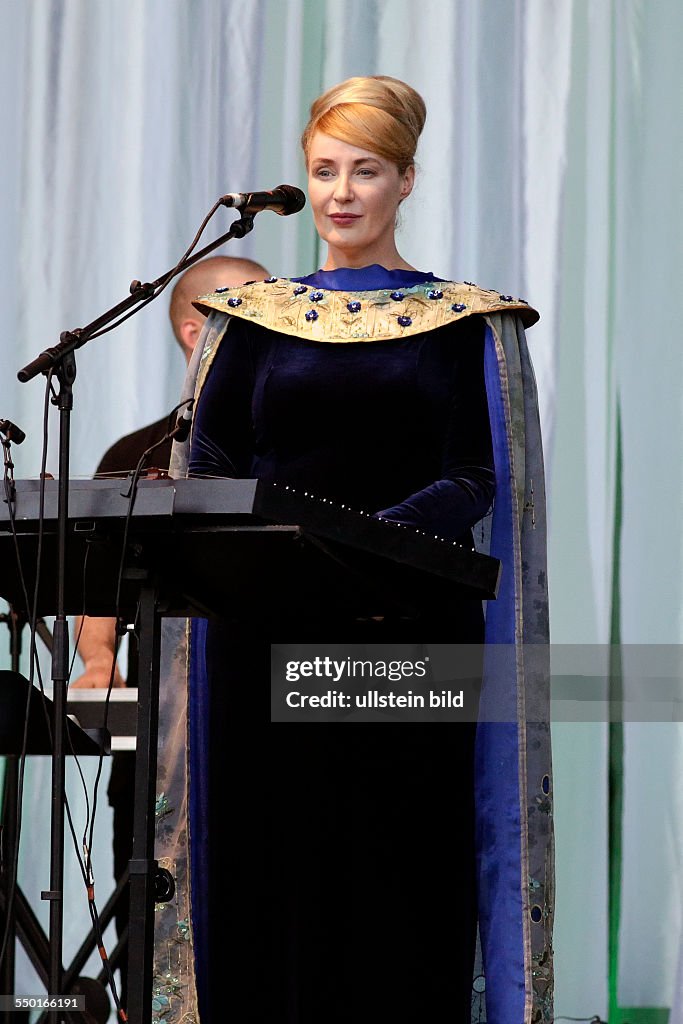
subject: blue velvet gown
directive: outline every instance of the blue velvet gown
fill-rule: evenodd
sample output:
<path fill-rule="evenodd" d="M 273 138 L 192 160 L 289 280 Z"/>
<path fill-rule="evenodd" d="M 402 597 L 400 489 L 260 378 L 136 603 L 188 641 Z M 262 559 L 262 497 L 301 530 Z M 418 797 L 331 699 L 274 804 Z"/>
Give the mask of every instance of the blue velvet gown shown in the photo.
<path fill-rule="evenodd" d="M 284 594 L 280 613 L 258 621 L 212 621 L 192 642 L 206 654 L 201 696 L 190 705 L 195 828 L 208 838 L 192 866 L 193 889 L 208 896 L 192 904 L 201 1021 L 231 1019 L 286 1024 L 469 1021 L 476 924 L 473 777 L 474 724 L 429 723 L 272 724 L 267 719 L 270 642 L 428 643 L 482 643 L 484 631 L 481 602 L 463 600 L 455 615 L 408 619 L 389 614 L 380 622 L 326 617 L 323 593 L 320 616 L 302 619 L 290 611 Z M 215 356 L 196 409 L 189 474 L 261 478 L 303 488 L 352 507 L 470 543 L 472 528 L 490 509 L 494 494 L 493 461 L 483 364 L 484 324 L 476 315 L 418 336 L 388 341 L 327 344 L 287 336 L 246 320 L 233 320 Z M 430 274 L 373 268 L 318 273 L 300 280 L 313 287 L 340 290 L 405 287 L 435 278 Z M 197 823 L 200 805 L 209 821 Z"/>

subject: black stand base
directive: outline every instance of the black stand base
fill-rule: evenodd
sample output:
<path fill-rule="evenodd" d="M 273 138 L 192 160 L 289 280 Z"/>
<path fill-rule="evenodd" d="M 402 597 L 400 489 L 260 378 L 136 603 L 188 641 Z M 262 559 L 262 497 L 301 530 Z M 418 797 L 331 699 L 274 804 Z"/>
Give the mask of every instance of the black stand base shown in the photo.
<path fill-rule="evenodd" d="M 48 993 L 51 956 L 50 941 L 15 878 L 13 869 L 18 826 L 19 759 L 22 753 L 48 755 L 52 752 L 51 737 L 54 710 L 51 701 L 18 672 L 0 670 L 0 754 L 5 756 L 1 817 L 2 843 L 0 849 L 0 929 L 6 945 L 0 973 L 2 994 L 11 996 L 30 993 L 17 993 L 15 985 L 16 949 L 18 939 Z M 80 977 L 79 973 L 99 943 L 92 928 L 64 974 L 64 994 L 86 994 L 88 1012 L 65 1017 L 77 1024 L 106 1024 L 110 1011 L 110 1002 L 104 984 L 104 970 L 97 980 Z M 82 756 L 109 754 L 110 735 L 104 730 L 84 730 L 68 719 L 66 751 Z M 128 878 L 120 883 L 100 915 L 101 929 L 107 928 Z M 0 1024 L 26 1024 L 28 1012 L 7 1009 L 0 1012 Z M 123 953 L 124 944 L 120 942 L 109 959 L 115 969 Z M 25 722 L 27 739 L 24 745 Z"/>

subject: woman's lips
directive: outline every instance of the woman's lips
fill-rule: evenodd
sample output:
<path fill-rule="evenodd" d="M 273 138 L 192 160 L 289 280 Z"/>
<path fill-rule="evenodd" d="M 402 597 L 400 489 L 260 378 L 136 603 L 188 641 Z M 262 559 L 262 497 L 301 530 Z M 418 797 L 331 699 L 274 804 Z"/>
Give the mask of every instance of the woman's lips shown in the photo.
<path fill-rule="evenodd" d="M 360 215 L 346 214 L 331 214 L 330 218 L 335 224 L 342 225 L 348 225 L 360 219 Z"/>

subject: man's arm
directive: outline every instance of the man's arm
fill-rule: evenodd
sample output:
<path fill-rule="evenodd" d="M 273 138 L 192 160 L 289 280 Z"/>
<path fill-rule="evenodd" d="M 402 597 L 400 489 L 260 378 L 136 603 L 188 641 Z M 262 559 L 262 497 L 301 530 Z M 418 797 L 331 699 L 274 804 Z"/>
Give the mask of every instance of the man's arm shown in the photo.
<path fill-rule="evenodd" d="M 116 618 L 80 616 L 75 618 L 74 631 L 74 641 L 77 645 L 77 650 L 84 664 L 84 672 L 69 685 L 74 688 L 108 688 L 115 654 L 116 628 Z M 115 667 L 113 687 L 124 687 L 126 683 L 117 666 Z"/>

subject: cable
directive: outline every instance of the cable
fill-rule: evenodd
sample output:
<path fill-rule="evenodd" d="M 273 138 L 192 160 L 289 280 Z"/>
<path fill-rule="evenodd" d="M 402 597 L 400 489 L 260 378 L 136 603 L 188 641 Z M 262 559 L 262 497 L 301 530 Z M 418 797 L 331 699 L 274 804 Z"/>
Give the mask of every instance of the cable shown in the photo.
<path fill-rule="evenodd" d="M 99 337 L 112 330 L 121 324 L 160 295 L 177 273 L 184 262 L 190 255 L 196 246 L 209 221 L 222 204 L 220 198 L 207 213 L 188 248 L 175 265 L 164 277 L 159 287 L 150 295 L 142 300 L 139 305 L 135 307 L 117 320 L 90 335 L 88 340 Z M 233 224 L 239 223 L 242 218 L 238 218 Z"/>
<path fill-rule="evenodd" d="M 28 589 L 19 546 L 16 519 L 16 495 L 13 473 L 14 468 L 9 449 L 10 438 L 2 442 L 4 455 L 4 486 L 19 578 L 26 610 L 30 610 L 29 684 L 27 690 L 27 701 L 24 714 L 24 727 L 18 773 L 15 814 L 16 826 L 15 844 L 10 857 L 8 896 L 5 912 L 5 924 L 0 952 L 0 964 L 4 959 L 7 952 L 17 884 L 25 768 L 28 743 L 29 707 L 36 673 L 41 693 L 45 692 L 37 649 L 38 623 L 45 624 L 38 616 L 45 515 L 45 482 L 49 433 L 48 428 L 49 396 L 54 394 L 51 369 L 47 375 L 43 424 L 43 443 L 39 493 L 38 538 L 33 600 L 29 601 Z M 112 971 L 106 953 L 94 893 L 94 884 L 90 852 L 85 841 L 89 823 L 94 824 L 96 799 L 91 814 L 88 789 L 79 760 L 74 750 L 71 734 L 67 729 L 67 738 L 79 772 L 86 805 L 86 826 L 84 834 L 84 858 L 80 856 L 75 828 L 68 799 L 65 793 L 64 805 L 77 859 L 88 897 L 88 907 L 97 946 L 114 999 L 119 1019 L 124 1022 L 127 1016 L 121 1006 Z M 52 743 L 52 731 L 47 702 L 43 701 L 49 739 Z M 12 621 L 13 639 L 16 644 L 16 623 Z M 75 651 L 68 671 L 70 677 L 75 659 Z M 85 553 L 84 574 L 87 570 L 88 551 Z M 100 753 L 100 771 L 103 758 Z"/>

